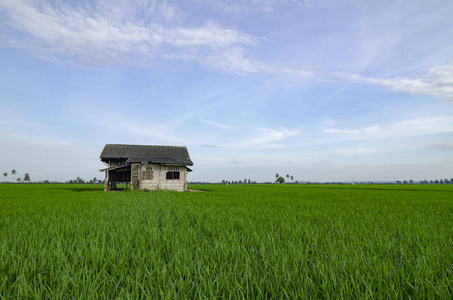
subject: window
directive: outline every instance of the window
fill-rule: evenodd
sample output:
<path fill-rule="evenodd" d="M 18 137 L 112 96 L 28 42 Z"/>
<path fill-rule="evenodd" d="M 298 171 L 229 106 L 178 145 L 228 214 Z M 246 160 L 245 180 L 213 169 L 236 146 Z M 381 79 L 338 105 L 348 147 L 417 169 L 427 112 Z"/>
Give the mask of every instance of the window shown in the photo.
<path fill-rule="evenodd" d="M 166 179 L 171 180 L 173 179 L 176 180 L 180 179 L 180 167 L 166 167 Z"/>
<path fill-rule="evenodd" d="M 141 169 L 143 171 L 153 171 L 153 167 L 151 166 L 142 166 Z"/>
<path fill-rule="evenodd" d="M 167 171 L 166 175 L 166 179 L 169 180 L 176 179 L 180 179 L 180 172 L 178 171 Z"/>

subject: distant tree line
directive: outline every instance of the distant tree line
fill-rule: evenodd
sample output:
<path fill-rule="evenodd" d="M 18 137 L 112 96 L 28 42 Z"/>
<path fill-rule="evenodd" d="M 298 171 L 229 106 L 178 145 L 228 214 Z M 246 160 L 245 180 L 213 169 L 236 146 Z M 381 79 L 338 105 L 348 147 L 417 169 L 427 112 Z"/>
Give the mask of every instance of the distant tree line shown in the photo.
<path fill-rule="evenodd" d="M 98 184 L 105 183 L 105 181 L 103 180 L 98 179 L 95 177 L 92 179 L 88 181 L 83 180 L 81 177 L 77 177 L 76 179 L 72 179 L 68 181 L 66 181 L 66 183 L 71 184 Z"/>
<path fill-rule="evenodd" d="M 324 182 L 314 181 L 315 182 L 307 181 L 300 181 L 294 180 L 294 177 L 288 174 L 284 177 L 277 173 L 275 176 L 275 181 L 271 182 L 258 182 L 247 179 L 234 181 L 224 180 L 220 182 L 208 182 L 204 181 L 190 182 L 187 183 L 191 184 L 276 184 L 274 183 L 281 184 L 285 183 L 290 184 L 341 184 L 402 184 L 418 184 L 416 185 L 425 184 L 453 184 L 453 178 L 447 179 L 426 180 L 418 181 L 411 180 L 395 181 L 357 181 L 353 182 L 349 181 Z M 290 181 L 285 180 L 285 177 L 290 180 Z"/>
<path fill-rule="evenodd" d="M 67 181 L 64 183 L 75 184 L 101 184 L 105 183 L 104 180 L 98 180 L 95 176 L 93 179 L 86 181 L 81 178 L 82 177 L 77 177 L 76 179 Z M 19 173 L 14 169 L 9 173 L 12 175 L 13 179 L 12 183 L 16 182 L 19 183 L 23 182 L 24 183 L 30 183 L 31 181 L 31 177 L 29 173 L 25 173 L 21 179 L 21 177 L 15 178 L 15 176 Z M 52 181 L 52 182 L 48 180 L 43 180 L 35 183 L 61 183 L 63 182 Z M 7 178 L 9 174 L 8 172 L 3 172 L 4 179 L 3 183 L 8 183 Z"/>
<path fill-rule="evenodd" d="M 15 178 L 16 174 L 17 176 L 17 172 L 14 168 L 11 172 L 12 178 L 13 176 L 13 181 L 11 182 L 17 181 L 18 183 L 22 182 L 29 183 L 31 180 L 29 173 L 25 173 L 23 177 L 23 179 L 19 177 L 16 179 Z M 6 173 L 3 173 L 4 179 L 4 183 L 8 182 L 6 180 L 6 179 L 8 176 L 8 172 L 4 172 Z"/>
<path fill-rule="evenodd" d="M 223 180 L 219 183 L 224 184 L 255 184 L 258 182 L 254 181 L 250 180 L 252 179 L 246 179 L 246 178 L 243 180 L 239 180 L 235 181 L 235 180 L 230 181 L 226 180 Z"/>
<path fill-rule="evenodd" d="M 399 184 L 453 184 L 453 176 L 452 178 L 429 180 L 424 180 L 416 182 L 411 179 L 411 180 L 380 182 L 365 181 L 363 182 L 354 182 L 354 184 L 368 184 L 379 183 L 390 184 L 394 183 Z M 284 177 L 276 173 L 275 176 L 275 181 L 272 183 L 284 184 L 282 183 L 303 184 L 349 184 L 352 182 L 311 182 L 307 181 L 305 182 L 301 182 L 294 180 L 294 176 L 288 174 Z M 80 177 L 75 178 L 64 182 L 70 184 L 102 184 L 106 182 L 95 177 L 93 179 L 86 181 Z M 214 184 L 257 184 L 257 182 L 250 179 L 245 178 L 242 180 L 223 180 Z M 31 180 L 29 173 L 25 173 L 22 180 L 21 176 L 16 179 L 15 176 L 19 173 L 14 169 L 10 173 L 13 178 L 13 182 L 15 181 L 19 183 L 23 182 L 28 184 Z M 213 184 L 212 182 L 189 182 L 189 184 Z M 6 180 L 9 172 L 3 172 L 4 179 L 4 183 L 9 182 Z M 38 183 L 52 183 L 48 180 L 44 180 Z M 260 184 L 269 184 L 273 182 L 260 182 Z"/>
<path fill-rule="evenodd" d="M 427 181 L 429 180 L 423 180 L 418 182 L 414 182 L 413 180 L 406 181 L 408 180 L 399 181 L 396 181 L 397 184 L 453 184 L 453 178 L 449 178 L 451 179 L 439 179 L 433 180 Z"/>

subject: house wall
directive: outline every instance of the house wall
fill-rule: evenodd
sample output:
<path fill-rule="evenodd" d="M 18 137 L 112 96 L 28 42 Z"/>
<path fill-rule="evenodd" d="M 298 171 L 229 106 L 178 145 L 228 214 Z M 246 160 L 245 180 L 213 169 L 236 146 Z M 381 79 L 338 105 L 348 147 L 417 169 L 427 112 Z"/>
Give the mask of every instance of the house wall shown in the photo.
<path fill-rule="evenodd" d="M 131 188 L 135 189 L 138 184 L 138 188 L 138 189 L 161 190 L 167 190 L 184 191 L 187 189 L 186 180 L 186 170 L 185 166 L 163 166 L 155 164 L 137 164 L 136 172 L 138 172 L 138 183 L 135 187 L 132 183 Z M 167 179 L 167 168 L 179 168 L 180 179 Z M 134 167 L 131 168 L 134 170 Z M 134 174 L 131 176 L 134 177 Z M 152 170 L 148 169 L 152 168 Z"/>

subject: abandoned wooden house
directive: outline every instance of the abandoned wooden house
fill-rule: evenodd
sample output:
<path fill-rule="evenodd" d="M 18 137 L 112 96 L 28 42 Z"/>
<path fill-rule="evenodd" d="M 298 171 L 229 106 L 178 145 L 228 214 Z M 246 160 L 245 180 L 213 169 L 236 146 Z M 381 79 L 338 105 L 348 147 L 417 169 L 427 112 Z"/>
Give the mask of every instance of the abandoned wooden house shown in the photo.
<path fill-rule="evenodd" d="M 105 191 L 116 189 L 117 183 L 123 183 L 130 184 L 130 189 L 134 190 L 138 189 L 187 191 L 186 174 L 192 171 L 188 166 L 194 165 L 190 158 L 186 147 L 182 146 L 162 146 L 140 145 L 106 144 L 100 156 L 101 161 L 108 167 L 99 171 L 105 172 Z"/>

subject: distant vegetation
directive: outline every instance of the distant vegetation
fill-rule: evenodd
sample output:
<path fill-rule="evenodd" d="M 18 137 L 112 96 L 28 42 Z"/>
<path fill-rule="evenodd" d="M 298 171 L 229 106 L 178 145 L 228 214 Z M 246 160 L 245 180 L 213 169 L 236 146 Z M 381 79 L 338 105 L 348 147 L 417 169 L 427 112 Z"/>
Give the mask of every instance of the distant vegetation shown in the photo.
<path fill-rule="evenodd" d="M 73 184 L 0 185 L 0 248 L 2 252 L 0 263 L 0 299 L 161 299 L 185 298 L 232 299 L 321 299 L 325 298 L 372 299 L 453 299 L 453 217 L 453 186 L 449 185 L 247 185 L 195 185 L 188 188 L 207 191 L 203 193 L 153 192 L 147 193 L 136 191 L 105 193 L 100 185 Z"/>
<path fill-rule="evenodd" d="M 95 176 L 92 180 L 86 181 L 85 181 L 80 177 L 75 178 L 77 179 L 67 181 L 66 183 L 71 184 L 82 184 L 86 183 L 91 184 L 100 184 L 105 182 L 102 180 L 98 180 Z"/>
<path fill-rule="evenodd" d="M 287 179 L 277 173 L 275 181 L 262 182 L 258 182 L 250 179 L 238 180 L 223 180 L 219 182 L 191 181 L 190 184 L 271 184 L 275 183 L 282 184 L 329 184 L 337 185 L 348 184 L 403 184 L 408 185 L 417 184 L 453 184 L 453 177 L 449 179 L 422 180 L 422 181 L 407 180 L 399 181 L 401 180 L 391 181 L 332 181 L 302 181 L 294 180 L 294 176 L 286 175 Z"/>
<path fill-rule="evenodd" d="M 15 179 L 15 175 L 16 176 L 18 172 L 14 169 L 11 172 L 12 178 L 13 176 L 13 181 L 11 182 L 17 181 L 18 183 L 22 182 L 29 183 L 31 180 L 30 175 L 27 173 L 24 174 L 23 180 L 19 177 L 20 178 Z M 6 180 L 8 176 L 8 172 L 3 172 L 4 180 L 3 182 L 5 183 L 7 182 Z"/>
<path fill-rule="evenodd" d="M 226 184 L 224 185 L 233 184 L 270 184 L 274 183 L 283 184 L 453 184 L 453 177 L 449 179 L 448 178 L 442 179 L 428 180 L 416 181 L 410 180 L 378 182 L 368 181 L 337 181 L 333 182 L 301 181 L 295 180 L 294 175 L 287 174 L 285 177 L 275 173 L 275 181 L 262 182 L 258 182 L 249 178 L 247 178 L 236 180 L 223 180 L 218 182 L 193 181 L 188 184 Z M 35 183 L 56 183 L 79 184 L 104 184 L 106 180 L 100 180 L 95 177 L 90 180 L 83 180 L 80 176 L 65 182 L 43 180 Z M 21 182 L 30 183 L 31 179 L 29 173 L 24 173 L 23 181 L 20 177 L 15 180 L 19 183 Z M 7 183 L 8 172 L 3 173 L 4 179 L 3 183 Z M 11 173 L 14 183 L 14 176 L 18 174 L 16 170 L 12 170 Z"/>

